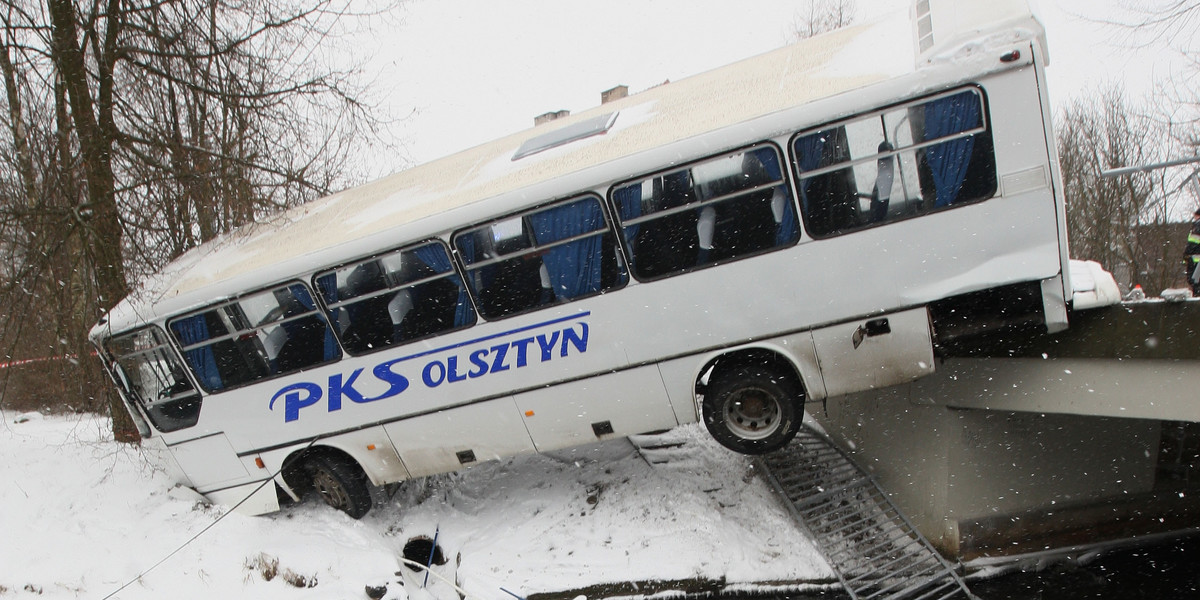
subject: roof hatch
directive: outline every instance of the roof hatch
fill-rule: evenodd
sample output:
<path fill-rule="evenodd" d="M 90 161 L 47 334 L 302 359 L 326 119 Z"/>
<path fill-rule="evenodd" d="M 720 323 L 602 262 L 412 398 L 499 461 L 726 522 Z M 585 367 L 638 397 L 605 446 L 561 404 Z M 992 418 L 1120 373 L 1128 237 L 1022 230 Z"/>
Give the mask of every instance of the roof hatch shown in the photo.
<path fill-rule="evenodd" d="M 513 155 L 511 160 L 515 161 L 530 155 L 586 138 L 605 133 L 612 127 L 620 111 L 609 112 L 532 138 L 524 142 Z"/>

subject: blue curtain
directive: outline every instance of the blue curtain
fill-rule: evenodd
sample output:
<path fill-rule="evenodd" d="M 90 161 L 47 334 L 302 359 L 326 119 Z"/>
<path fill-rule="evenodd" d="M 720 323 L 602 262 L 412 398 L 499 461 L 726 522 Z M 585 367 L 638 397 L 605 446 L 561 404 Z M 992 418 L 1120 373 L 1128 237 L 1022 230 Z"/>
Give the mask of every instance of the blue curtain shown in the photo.
<path fill-rule="evenodd" d="M 471 270 L 471 264 L 482 261 L 485 257 L 479 255 L 480 251 L 477 247 L 476 236 L 483 235 L 491 235 L 491 228 L 483 228 L 455 237 L 454 242 L 468 270 L 467 275 L 471 289 L 477 295 L 492 284 L 493 269 L 487 269 Z"/>
<path fill-rule="evenodd" d="M 339 292 L 336 281 L 337 281 L 336 273 L 329 273 L 317 278 L 317 282 L 318 290 L 321 294 L 324 301 L 327 306 L 335 303 L 339 300 Z M 340 330 L 339 320 L 339 312 L 345 310 L 350 321 L 353 322 L 355 316 L 353 311 L 354 305 L 350 304 L 342 307 L 334 308 L 329 311 L 329 318 L 332 323 L 339 328 L 339 333 L 345 333 Z"/>
<path fill-rule="evenodd" d="M 785 196 L 784 209 L 781 221 L 778 225 L 776 236 L 776 245 L 788 244 L 798 236 L 798 221 L 791 195 L 786 194 L 786 187 L 781 184 L 776 190 L 783 190 Z M 753 155 L 764 167 L 768 176 L 773 180 L 782 180 L 782 171 L 776 153 L 767 147 L 754 152 Z"/>
<path fill-rule="evenodd" d="M 794 151 L 797 158 L 801 177 L 805 172 L 814 170 L 820 167 L 826 144 L 834 139 L 834 131 L 819 131 L 796 139 L 794 143 Z M 812 179 L 807 179 L 800 182 L 799 187 L 802 203 L 802 208 L 806 213 L 810 210 L 807 194 L 808 187 L 812 184 Z"/>
<path fill-rule="evenodd" d="M 330 273 L 317 278 L 318 287 L 326 304 L 331 304 L 335 303 L 339 300 L 339 296 L 336 281 L 336 273 Z"/>
<path fill-rule="evenodd" d="M 618 212 L 619 220 L 624 221 L 635 219 L 641 216 L 641 212 L 642 182 L 636 182 L 613 191 L 613 200 Z M 635 271 L 638 258 L 635 244 L 635 240 L 640 230 L 640 225 L 622 226 L 622 231 L 630 261 L 629 267 Z"/>
<path fill-rule="evenodd" d="M 642 188 L 641 182 L 637 182 L 617 189 L 613 193 L 613 198 L 622 221 L 632 220 L 641 216 L 642 212 L 641 208 Z M 626 242 L 631 245 L 638 234 L 640 225 L 633 225 L 623 227 L 623 232 Z"/>
<path fill-rule="evenodd" d="M 200 380 L 205 388 L 213 391 L 222 389 L 224 385 L 217 367 L 214 353 L 211 346 L 206 346 L 185 351 L 185 356 L 193 371 Z M 204 314 L 179 319 L 171 323 L 171 327 L 183 346 L 187 346 L 204 342 L 210 339 L 210 335 Z"/>
<path fill-rule="evenodd" d="M 331 327 L 329 327 L 325 319 L 318 313 L 314 316 L 323 327 L 324 331 L 323 360 L 328 361 L 340 357 L 340 350 L 338 346 Z M 295 297 L 306 310 L 315 312 L 316 308 L 315 302 L 304 286 L 300 285 L 293 285 L 288 288 L 289 292 Z M 285 330 L 288 324 L 284 324 Z"/>
<path fill-rule="evenodd" d="M 926 157 L 936 188 L 935 207 L 948 206 L 956 200 L 970 164 L 974 142 L 973 136 L 936 144 L 926 149 Z M 925 139 L 930 140 L 954 134 L 980 126 L 981 120 L 980 102 L 973 92 L 964 92 L 926 103 L 924 107 Z"/>
<path fill-rule="evenodd" d="M 429 244 L 413 250 L 419 260 L 420 260 L 439 274 L 450 272 L 452 268 L 451 262 L 443 247 L 438 244 Z M 454 320 L 454 327 L 461 327 L 471 324 L 474 320 L 474 311 L 468 299 L 466 289 L 458 277 L 454 276 L 450 279 L 455 282 L 459 290 Z M 474 242 L 473 233 L 458 238 L 460 252 L 467 251 L 474 259 Z"/>
<path fill-rule="evenodd" d="M 475 244 L 475 232 L 471 232 L 457 236 L 454 241 L 464 261 L 468 266 L 477 260 Z M 430 266 L 436 269 L 432 264 Z"/>
<path fill-rule="evenodd" d="M 593 199 L 587 199 L 537 212 L 529 216 L 536 244 L 542 245 L 591 232 L 598 232 L 589 237 L 549 249 L 542 258 L 550 279 L 551 287 L 558 298 L 569 299 L 599 291 L 601 287 L 602 239 L 605 225 L 602 211 L 598 202 Z"/>

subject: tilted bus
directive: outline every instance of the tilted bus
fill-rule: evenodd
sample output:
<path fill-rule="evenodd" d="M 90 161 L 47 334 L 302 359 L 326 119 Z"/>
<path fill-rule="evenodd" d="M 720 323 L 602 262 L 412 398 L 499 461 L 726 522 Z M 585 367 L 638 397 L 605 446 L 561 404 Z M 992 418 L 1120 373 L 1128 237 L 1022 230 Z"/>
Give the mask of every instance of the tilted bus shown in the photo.
<path fill-rule="evenodd" d="M 936 17 L 919 12 L 915 31 L 926 52 L 905 72 L 882 72 L 863 62 L 884 24 L 840 30 L 684 80 L 676 81 L 310 203 L 205 244 L 171 263 L 111 311 L 91 334 L 146 442 L 183 483 L 215 501 L 261 514 L 314 488 L 332 505 L 358 518 L 371 507 L 369 487 L 458 469 L 481 461 L 560 448 L 703 421 L 717 441 L 738 452 L 762 453 L 787 443 L 800 425 L 805 403 L 835 402 L 843 394 L 911 381 L 935 370 L 938 344 L 998 327 L 1062 330 L 1068 319 L 1064 211 L 1045 95 L 1041 26 L 1024 12 L 959 22 L 966 36 L 939 41 Z"/>

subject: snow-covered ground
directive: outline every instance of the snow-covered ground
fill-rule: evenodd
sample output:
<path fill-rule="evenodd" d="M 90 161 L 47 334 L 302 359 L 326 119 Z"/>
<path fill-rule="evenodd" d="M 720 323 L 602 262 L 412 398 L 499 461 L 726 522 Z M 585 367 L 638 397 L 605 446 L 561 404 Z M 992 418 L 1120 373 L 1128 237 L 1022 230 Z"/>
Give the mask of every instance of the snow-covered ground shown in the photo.
<path fill-rule="evenodd" d="M 616 582 L 705 579 L 753 589 L 763 583 L 827 581 L 833 574 L 751 467 L 750 460 L 719 447 L 696 425 L 666 434 L 684 444 L 667 463 L 651 465 L 624 439 L 572 450 L 485 463 L 458 473 L 408 482 L 359 522 L 311 501 L 259 518 L 232 513 L 206 531 L 226 509 L 202 504 L 188 489 L 172 489 L 164 474 L 154 471 L 137 447 L 112 443 L 107 419 L 94 416 L 47 417 L 4 412 L 0 440 L 0 598 L 340 598 L 365 598 L 365 586 L 388 584 L 387 598 L 457 598 L 453 589 L 435 578 L 422 590 L 423 577 L 402 568 L 403 546 L 416 537 L 436 538 L 449 562 L 435 570 L 479 600 L 512 599 L 503 589 L 522 596 Z M 407 585 L 399 587 L 397 573 L 406 573 Z"/>

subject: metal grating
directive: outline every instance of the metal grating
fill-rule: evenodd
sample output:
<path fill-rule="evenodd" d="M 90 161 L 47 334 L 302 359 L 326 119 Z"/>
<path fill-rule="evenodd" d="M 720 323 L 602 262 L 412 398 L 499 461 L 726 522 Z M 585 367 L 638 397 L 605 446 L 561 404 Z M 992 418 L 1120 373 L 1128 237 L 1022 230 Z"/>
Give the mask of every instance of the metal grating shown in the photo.
<path fill-rule="evenodd" d="M 861 470 L 843 452 L 806 426 L 788 446 L 758 459 L 766 478 L 784 500 L 799 525 L 808 532 L 835 572 L 852 600 L 928 600 L 975 599 L 957 573 L 891 502 L 874 480 Z"/>

